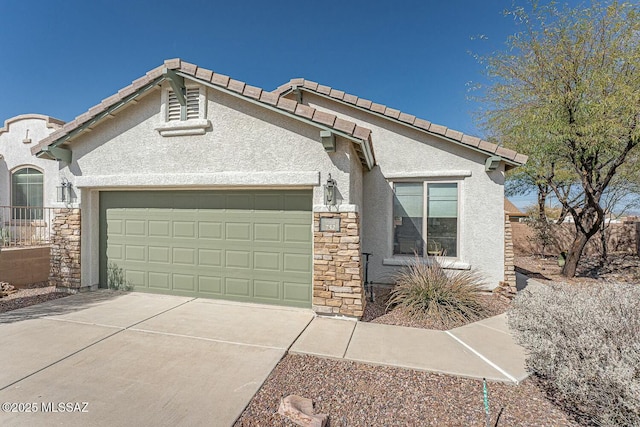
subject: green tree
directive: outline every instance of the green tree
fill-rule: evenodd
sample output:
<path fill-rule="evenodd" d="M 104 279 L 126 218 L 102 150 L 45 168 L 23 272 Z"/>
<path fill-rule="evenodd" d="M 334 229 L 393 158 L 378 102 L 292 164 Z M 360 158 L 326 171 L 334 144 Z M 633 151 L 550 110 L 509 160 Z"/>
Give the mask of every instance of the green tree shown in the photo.
<path fill-rule="evenodd" d="M 613 179 L 637 153 L 640 140 L 640 36 L 639 5 L 619 2 L 603 3 L 596 2 L 574 8 L 555 4 L 541 5 L 534 1 L 523 7 L 518 7 L 510 12 L 523 29 L 508 39 L 506 51 L 494 53 L 487 60 L 488 74 L 492 81 L 484 96 L 489 107 L 485 117 L 487 129 L 507 146 L 530 156 L 529 173 L 548 186 L 574 221 L 575 233 L 563 272 L 564 276 L 574 276 L 585 245 L 601 228 L 605 214 L 601 201 Z M 578 199 L 567 197 L 567 183 L 575 183 L 580 190 Z"/>

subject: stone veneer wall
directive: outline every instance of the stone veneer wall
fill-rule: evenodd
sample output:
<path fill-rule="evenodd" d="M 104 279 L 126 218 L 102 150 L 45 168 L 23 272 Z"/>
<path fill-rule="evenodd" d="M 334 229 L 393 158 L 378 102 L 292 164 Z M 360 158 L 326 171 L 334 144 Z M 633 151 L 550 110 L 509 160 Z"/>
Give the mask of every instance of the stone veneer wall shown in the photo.
<path fill-rule="evenodd" d="M 51 267 L 49 280 L 51 284 L 60 287 L 75 289 L 79 289 L 81 285 L 80 252 L 80 246 L 81 232 L 80 228 L 81 222 L 80 209 L 74 208 L 63 208 L 54 210 L 54 214 L 53 225 L 51 233 Z"/>
<path fill-rule="evenodd" d="M 504 242 L 505 246 L 504 263 L 505 272 L 504 273 L 504 286 L 510 288 L 509 291 L 515 295 L 516 289 L 516 279 L 514 259 L 514 249 L 512 231 L 512 227 L 509 215 L 505 213 L 505 223 Z"/>
<path fill-rule="evenodd" d="M 361 260 L 360 224 L 358 214 L 354 212 L 314 212 L 314 266 L 313 289 L 313 309 L 318 313 L 361 317 L 366 303 L 363 285 L 363 266 Z M 319 222 L 321 217 L 340 218 L 341 222 L 339 232 L 319 232 Z"/>

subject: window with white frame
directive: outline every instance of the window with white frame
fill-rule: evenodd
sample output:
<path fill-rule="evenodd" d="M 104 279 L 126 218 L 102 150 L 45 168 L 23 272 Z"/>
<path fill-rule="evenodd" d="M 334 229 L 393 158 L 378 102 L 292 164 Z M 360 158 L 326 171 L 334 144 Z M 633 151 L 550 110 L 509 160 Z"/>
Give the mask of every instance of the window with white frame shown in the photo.
<path fill-rule="evenodd" d="M 458 241 L 459 237 L 458 222 L 458 182 L 395 182 L 394 187 L 393 220 L 393 255 L 423 255 L 458 257 Z"/>
<path fill-rule="evenodd" d="M 12 219 L 42 219 L 43 212 L 42 208 L 44 195 L 43 188 L 43 173 L 35 168 L 29 167 L 24 167 L 13 172 L 11 176 L 11 203 L 13 207 L 12 212 Z"/>

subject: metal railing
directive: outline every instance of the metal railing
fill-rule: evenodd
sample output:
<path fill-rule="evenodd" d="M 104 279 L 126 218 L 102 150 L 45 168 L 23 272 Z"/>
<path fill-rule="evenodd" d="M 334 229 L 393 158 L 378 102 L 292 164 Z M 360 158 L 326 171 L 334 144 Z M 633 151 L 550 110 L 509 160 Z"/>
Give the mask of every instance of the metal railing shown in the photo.
<path fill-rule="evenodd" d="M 42 207 L 6 206 L 0 206 L 0 247 L 20 247 L 45 245 L 51 243 L 53 221 L 55 217 L 54 208 Z"/>

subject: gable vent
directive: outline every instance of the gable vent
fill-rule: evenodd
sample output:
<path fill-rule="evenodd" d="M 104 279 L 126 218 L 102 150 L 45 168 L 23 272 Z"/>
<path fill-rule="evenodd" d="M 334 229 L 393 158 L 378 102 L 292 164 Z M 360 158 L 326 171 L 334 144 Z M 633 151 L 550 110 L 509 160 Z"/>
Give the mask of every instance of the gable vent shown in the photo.
<path fill-rule="evenodd" d="M 199 88 L 186 88 L 186 120 L 194 119 L 198 119 L 200 110 L 199 100 Z M 167 121 L 181 121 L 181 107 L 175 94 L 172 90 L 169 89 L 168 98 Z"/>

